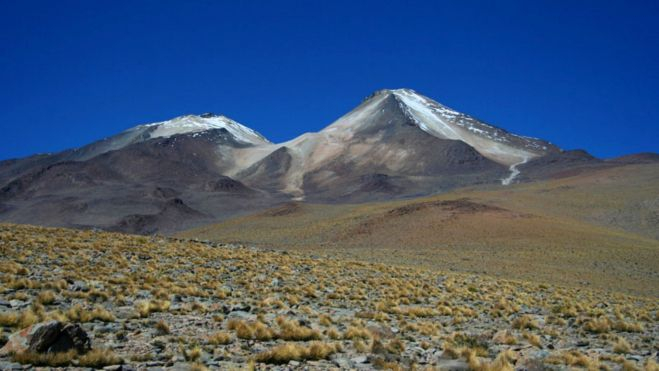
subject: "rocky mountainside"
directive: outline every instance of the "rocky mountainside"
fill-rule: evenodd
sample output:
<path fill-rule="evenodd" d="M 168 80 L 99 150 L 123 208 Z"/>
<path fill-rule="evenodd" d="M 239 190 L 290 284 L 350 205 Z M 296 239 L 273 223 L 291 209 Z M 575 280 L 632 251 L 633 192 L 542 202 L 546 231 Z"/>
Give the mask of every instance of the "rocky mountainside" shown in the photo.
<path fill-rule="evenodd" d="M 359 106 L 319 132 L 307 133 L 287 142 L 274 144 L 255 131 L 224 116 L 210 114 L 181 116 L 168 121 L 137 126 L 114 136 L 72 150 L 0 162 L 0 220 L 24 223 L 76 227 L 95 227 L 139 233 L 170 232 L 273 206 L 291 200 L 330 203 L 362 202 L 433 194 L 463 186 L 486 185 L 507 185 L 520 181 L 531 181 L 604 166 L 617 166 L 623 162 L 602 162 L 583 152 L 566 152 L 543 140 L 516 135 L 444 106 L 409 89 L 378 91 L 363 101 Z"/>

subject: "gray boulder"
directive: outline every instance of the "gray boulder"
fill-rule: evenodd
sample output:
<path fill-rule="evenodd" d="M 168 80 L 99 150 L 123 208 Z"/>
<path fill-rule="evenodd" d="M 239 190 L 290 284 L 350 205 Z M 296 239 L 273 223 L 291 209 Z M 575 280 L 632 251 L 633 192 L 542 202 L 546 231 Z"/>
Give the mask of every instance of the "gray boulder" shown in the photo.
<path fill-rule="evenodd" d="M 66 352 L 70 350 L 75 350 L 79 353 L 85 353 L 91 349 L 91 340 L 85 331 L 77 324 L 67 323 L 67 324 L 57 321 L 49 321 L 36 324 L 15 333 L 10 336 L 7 342 L 0 351 L 0 356 L 23 352 L 50 353 Z"/>

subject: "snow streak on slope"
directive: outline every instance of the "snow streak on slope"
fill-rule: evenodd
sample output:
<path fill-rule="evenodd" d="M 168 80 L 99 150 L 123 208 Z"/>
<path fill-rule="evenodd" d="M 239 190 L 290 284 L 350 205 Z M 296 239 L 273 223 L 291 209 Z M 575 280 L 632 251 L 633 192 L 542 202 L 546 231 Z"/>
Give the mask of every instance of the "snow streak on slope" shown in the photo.
<path fill-rule="evenodd" d="M 518 163 L 510 165 L 509 169 L 511 173 L 508 177 L 501 180 L 503 186 L 504 185 L 510 185 L 515 178 L 520 174 L 520 170 L 517 167 L 527 162 L 528 160 L 526 157 L 524 160 Z"/>
<path fill-rule="evenodd" d="M 208 114 L 199 116 L 195 115 L 189 115 L 177 117 L 171 120 L 144 125 L 139 126 L 134 129 L 155 127 L 155 130 L 150 133 L 150 138 L 165 137 L 169 137 L 174 135 L 201 132 L 213 129 L 226 129 L 238 141 L 247 144 L 258 145 L 271 143 L 267 139 L 257 132 L 225 116 Z"/>

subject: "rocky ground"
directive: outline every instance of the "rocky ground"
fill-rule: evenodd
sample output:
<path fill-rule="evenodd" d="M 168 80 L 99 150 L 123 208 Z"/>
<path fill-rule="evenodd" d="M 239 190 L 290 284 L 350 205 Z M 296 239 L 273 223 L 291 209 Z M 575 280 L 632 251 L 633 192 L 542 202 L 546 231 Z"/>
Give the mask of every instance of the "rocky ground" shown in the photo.
<path fill-rule="evenodd" d="M 483 277 L 301 255 L 238 246 L 97 232 L 10 225 L 0 225 L 0 347 L 0 369 L 20 369 L 32 366 L 95 367 L 138 369 L 374 369 L 521 370 L 583 368 L 594 369 L 657 370 L 659 343 L 659 303 L 656 297 L 639 297 Z M 23 335 L 47 326 L 76 334 L 79 344 L 88 344 L 75 324 L 88 335 L 90 346 L 73 347 L 66 353 L 54 353 L 64 345 L 61 340 L 51 340 L 52 345 L 23 349 L 16 345 L 17 331 L 28 328 Z"/>

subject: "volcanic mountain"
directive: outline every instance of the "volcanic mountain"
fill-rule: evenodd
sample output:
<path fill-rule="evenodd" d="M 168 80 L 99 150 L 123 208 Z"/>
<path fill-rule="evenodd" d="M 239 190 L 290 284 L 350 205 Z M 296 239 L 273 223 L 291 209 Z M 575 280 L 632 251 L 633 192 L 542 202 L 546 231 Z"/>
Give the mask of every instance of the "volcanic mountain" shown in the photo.
<path fill-rule="evenodd" d="M 368 97 L 356 108 L 319 132 L 307 133 L 287 142 L 274 144 L 255 131 L 224 116 L 210 114 L 181 116 L 168 121 L 137 126 L 116 135 L 76 149 L 0 162 L 0 221 L 75 227 L 93 227 L 142 233 L 167 233 L 296 200 L 327 203 L 350 203 L 434 194 L 459 187 L 480 185 L 503 186 L 519 181 L 531 181 L 613 164 L 600 161 L 581 151 L 564 151 L 546 141 L 513 134 L 451 109 L 409 89 L 380 90 Z"/>

